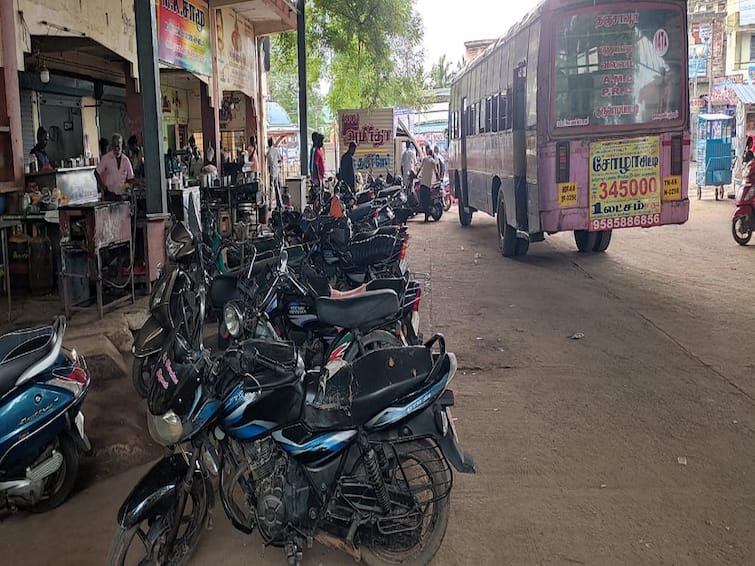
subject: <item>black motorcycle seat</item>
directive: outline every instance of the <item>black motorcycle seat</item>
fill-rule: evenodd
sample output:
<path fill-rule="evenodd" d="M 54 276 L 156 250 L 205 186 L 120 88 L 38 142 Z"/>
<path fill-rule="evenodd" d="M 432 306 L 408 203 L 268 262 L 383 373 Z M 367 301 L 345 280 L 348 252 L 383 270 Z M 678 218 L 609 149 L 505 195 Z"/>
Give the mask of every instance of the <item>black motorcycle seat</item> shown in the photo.
<path fill-rule="evenodd" d="M 401 186 L 391 186 L 380 190 L 378 193 L 378 198 L 387 198 L 392 197 L 398 194 L 401 190 Z"/>
<path fill-rule="evenodd" d="M 320 322 L 331 325 L 348 329 L 363 329 L 373 323 L 397 315 L 399 308 L 398 294 L 391 290 L 377 290 L 346 298 L 332 299 L 324 297 L 319 297 L 315 304 L 316 313 Z"/>
<path fill-rule="evenodd" d="M 401 245 L 398 237 L 387 234 L 378 234 L 370 237 L 352 242 L 349 247 L 349 252 L 351 256 L 351 260 L 354 265 L 361 266 L 374 265 L 388 262 L 397 258 L 395 256 L 400 250 Z"/>
<path fill-rule="evenodd" d="M 371 203 L 365 203 L 354 207 L 347 212 L 348 217 L 353 221 L 359 221 L 363 220 L 367 218 L 372 214 L 374 209 Z"/>
<path fill-rule="evenodd" d="M 323 388 L 320 379 L 314 379 L 307 383 L 307 391 L 304 409 L 304 419 L 307 427 L 314 431 L 336 430 L 363 425 L 382 410 L 420 390 L 433 370 L 433 361 L 431 351 L 423 346 L 386 348 L 370 352 L 348 365 L 343 367 L 331 376 L 326 376 Z"/>
<path fill-rule="evenodd" d="M 377 235 L 384 235 L 397 236 L 402 232 L 402 227 L 389 225 L 390 226 L 382 226 L 374 230 L 356 233 L 353 237 L 351 242 L 355 242 L 365 240 Z"/>
<path fill-rule="evenodd" d="M 14 387 L 17 380 L 24 371 L 51 353 L 55 343 L 55 331 L 53 325 L 37 328 L 20 330 L 0 336 L 0 397 L 4 395 Z"/>

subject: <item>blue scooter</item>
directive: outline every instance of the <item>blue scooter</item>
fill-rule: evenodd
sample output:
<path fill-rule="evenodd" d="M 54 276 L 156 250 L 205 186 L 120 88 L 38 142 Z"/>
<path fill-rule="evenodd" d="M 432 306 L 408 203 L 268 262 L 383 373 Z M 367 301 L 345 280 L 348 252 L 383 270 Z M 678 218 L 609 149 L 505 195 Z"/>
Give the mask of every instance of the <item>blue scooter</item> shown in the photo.
<path fill-rule="evenodd" d="M 61 315 L 49 326 L 16 331 L 0 336 L 0 516 L 23 509 L 35 512 L 43 512 L 57 507 L 67 499 L 73 488 L 78 474 L 80 455 L 92 449 L 84 430 L 84 418 L 80 409 L 89 387 L 90 377 L 84 360 L 73 351 L 69 352 L 61 349 L 67 321 Z"/>

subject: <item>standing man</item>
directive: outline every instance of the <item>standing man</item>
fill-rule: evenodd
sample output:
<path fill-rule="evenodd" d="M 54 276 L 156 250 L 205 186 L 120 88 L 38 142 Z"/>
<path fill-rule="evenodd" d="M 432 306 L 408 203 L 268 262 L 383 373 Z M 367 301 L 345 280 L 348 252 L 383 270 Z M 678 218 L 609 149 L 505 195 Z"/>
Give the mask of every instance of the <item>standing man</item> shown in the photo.
<path fill-rule="evenodd" d="M 426 151 L 426 155 L 422 161 L 420 168 L 420 203 L 425 216 L 424 222 L 428 221 L 430 206 L 431 202 L 430 199 L 431 189 L 434 179 L 437 175 L 437 165 L 433 157 L 433 151 L 429 144 L 425 146 Z"/>
<path fill-rule="evenodd" d="M 409 182 L 409 174 L 413 172 L 417 162 L 417 157 L 413 147 L 411 141 L 405 141 L 405 149 L 401 157 L 401 173 L 404 184 Z"/>
<path fill-rule="evenodd" d="M 433 154 L 436 161 L 438 172 L 437 170 L 438 180 L 442 182 L 445 176 L 446 168 L 445 162 L 440 152 L 439 148 L 436 144 L 433 149 Z"/>
<path fill-rule="evenodd" d="M 275 194 L 280 188 L 279 178 L 280 164 L 281 159 L 279 151 L 273 144 L 273 138 L 271 137 L 267 139 L 268 148 L 266 155 L 266 159 L 268 171 L 270 178 L 270 185 L 271 191 Z"/>
<path fill-rule="evenodd" d="M 355 180 L 354 161 L 353 157 L 356 149 L 356 143 L 352 142 L 349 145 L 348 149 L 341 158 L 339 172 L 341 180 L 349 186 L 352 192 L 355 190 Z"/>
<path fill-rule="evenodd" d="M 98 186 L 102 191 L 104 200 L 119 200 L 121 196 L 125 194 L 127 190 L 126 183 L 132 181 L 134 177 L 133 169 L 130 160 L 123 154 L 123 139 L 121 135 L 117 133 L 113 135 L 111 142 L 111 151 L 105 154 L 101 159 L 95 170 L 94 174 L 97 180 Z"/>
<path fill-rule="evenodd" d="M 52 166 L 49 160 L 46 150 L 49 138 L 47 131 L 44 127 L 40 126 L 37 131 L 37 142 L 30 152 L 30 156 L 36 159 L 37 167 L 37 171 L 47 171 L 52 170 Z"/>

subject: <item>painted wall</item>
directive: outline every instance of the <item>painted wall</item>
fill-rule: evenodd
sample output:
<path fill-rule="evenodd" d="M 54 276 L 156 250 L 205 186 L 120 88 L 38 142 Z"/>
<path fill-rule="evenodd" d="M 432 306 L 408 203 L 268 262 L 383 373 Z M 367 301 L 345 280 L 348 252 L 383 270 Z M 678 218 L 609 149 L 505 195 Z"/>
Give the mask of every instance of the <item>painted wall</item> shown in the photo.
<path fill-rule="evenodd" d="M 53 35 L 91 38 L 119 55 L 133 64 L 133 75 L 137 75 L 136 60 L 136 42 L 133 0 L 57 0 L 53 2 L 46 0 L 13 0 L 17 5 L 17 11 L 23 14 L 18 23 L 19 69 L 24 69 L 22 52 L 30 52 L 30 35 Z"/>

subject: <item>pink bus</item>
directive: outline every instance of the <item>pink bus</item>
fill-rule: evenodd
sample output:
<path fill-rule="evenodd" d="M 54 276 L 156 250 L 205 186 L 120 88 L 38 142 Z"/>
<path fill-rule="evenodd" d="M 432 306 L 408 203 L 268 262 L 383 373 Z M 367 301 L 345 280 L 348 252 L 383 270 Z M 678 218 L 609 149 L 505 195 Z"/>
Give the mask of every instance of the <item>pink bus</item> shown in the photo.
<path fill-rule="evenodd" d="M 609 245 L 613 229 L 679 224 L 688 220 L 689 120 L 686 1 L 546 0 L 465 68 L 452 84 L 449 114 L 449 179 L 459 200 L 459 221 L 467 227 L 478 210 L 496 217 L 501 250 L 504 256 L 524 255 L 531 241 L 542 241 L 546 234 L 573 230 L 578 249 L 583 252 L 604 251 Z"/>

